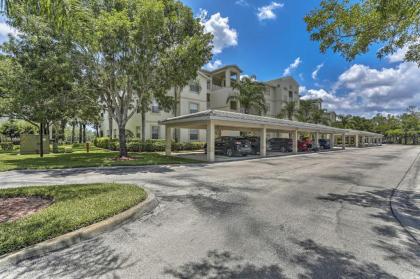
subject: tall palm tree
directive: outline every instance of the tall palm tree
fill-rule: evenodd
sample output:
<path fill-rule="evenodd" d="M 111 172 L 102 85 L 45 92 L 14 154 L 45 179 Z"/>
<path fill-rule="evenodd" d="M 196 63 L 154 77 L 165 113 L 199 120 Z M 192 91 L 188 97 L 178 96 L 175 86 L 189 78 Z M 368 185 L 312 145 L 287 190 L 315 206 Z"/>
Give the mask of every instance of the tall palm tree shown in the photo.
<path fill-rule="evenodd" d="M 235 101 L 239 103 L 245 114 L 250 114 L 251 109 L 255 109 L 259 113 L 266 112 L 267 110 L 265 99 L 264 95 L 265 85 L 257 81 L 255 75 L 250 77 L 244 77 L 232 84 L 233 89 L 237 89 L 236 90 L 235 94 L 228 97 L 227 102 Z"/>
<path fill-rule="evenodd" d="M 352 117 L 351 115 L 339 115 L 340 123 L 342 128 L 350 128 L 349 125 L 350 127 L 350 122 Z"/>
<path fill-rule="evenodd" d="M 298 120 L 304 122 L 310 122 L 313 109 L 314 109 L 313 101 L 311 100 L 300 100 L 300 106 L 298 112 Z"/>
<path fill-rule="evenodd" d="M 298 108 L 297 101 L 290 101 L 282 108 L 281 112 L 278 117 L 281 118 L 285 118 L 285 117 L 290 120 L 293 120 L 293 117 L 297 115 Z"/>

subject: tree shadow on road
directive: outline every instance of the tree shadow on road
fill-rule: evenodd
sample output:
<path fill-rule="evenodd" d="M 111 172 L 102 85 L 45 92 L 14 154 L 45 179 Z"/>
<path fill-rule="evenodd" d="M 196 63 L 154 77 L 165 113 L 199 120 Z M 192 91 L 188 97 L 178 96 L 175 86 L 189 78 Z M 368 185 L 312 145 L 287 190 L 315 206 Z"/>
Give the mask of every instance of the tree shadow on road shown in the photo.
<path fill-rule="evenodd" d="M 373 263 L 359 262 L 354 255 L 347 252 L 343 252 L 330 247 L 323 246 L 314 242 L 313 240 L 309 239 L 302 241 L 293 241 L 303 249 L 303 253 L 292 257 L 292 263 L 298 265 L 305 270 L 299 274 L 299 278 L 374 278 L 389 279 L 398 278 L 383 270 L 376 264 Z"/>
<path fill-rule="evenodd" d="M 208 251 L 207 257 L 204 258 L 197 262 L 193 262 L 187 263 L 177 268 L 168 268 L 165 270 L 165 274 L 174 276 L 176 278 L 188 279 L 209 278 L 220 278 L 224 279 L 231 278 L 275 278 L 277 279 L 286 278 L 281 268 L 277 265 L 271 265 L 257 266 L 249 262 L 245 262 L 243 258 L 239 256 L 235 256 L 229 252 L 220 252 L 216 250 Z"/>
<path fill-rule="evenodd" d="M 0 271 L 0 278 L 19 278 L 25 275 L 34 279 L 51 278 L 61 278 L 65 277 L 80 278 L 92 277 L 93 278 L 100 278 L 106 275 L 116 279 L 115 271 L 125 269 L 136 264 L 136 262 L 130 259 L 130 255 L 123 255 L 118 253 L 113 249 L 109 248 L 104 241 L 99 238 L 94 238 L 89 240 L 84 241 L 78 245 L 73 246 L 67 249 L 62 250 L 37 258 L 25 260 L 17 264 L 7 266 Z"/>

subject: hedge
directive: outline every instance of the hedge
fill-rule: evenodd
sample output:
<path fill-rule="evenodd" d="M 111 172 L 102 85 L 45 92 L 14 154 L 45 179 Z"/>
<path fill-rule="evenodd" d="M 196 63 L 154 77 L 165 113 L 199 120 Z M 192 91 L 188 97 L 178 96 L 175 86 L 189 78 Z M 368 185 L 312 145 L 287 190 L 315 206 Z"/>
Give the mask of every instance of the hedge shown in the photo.
<path fill-rule="evenodd" d="M 144 141 L 136 140 L 131 140 L 127 142 L 127 148 L 129 152 L 155 152 L 164 151 L 166 144 L 165 140 L 157 139 L 159 140 L 148 140 Z M 172 142 L 172 150 L 176 151 L 189 150 L 199 150 L 204 148 L 205 142 L 192 142 L 180 143 Z M 118 150 L 119 147 L 118 140 L 114 139 L 111 140 L 107 137 L 103 137 L 101 138 L 97 138 L 93 141 L 95 146 L 101 148 L 114 150 Z"/>
<path fill-rule="evenodd" d="M 0 145 L 0 149 L 4 151 L 11 151 L 15 148 L 14 147 L 12 142 L 1 142 Z"/>

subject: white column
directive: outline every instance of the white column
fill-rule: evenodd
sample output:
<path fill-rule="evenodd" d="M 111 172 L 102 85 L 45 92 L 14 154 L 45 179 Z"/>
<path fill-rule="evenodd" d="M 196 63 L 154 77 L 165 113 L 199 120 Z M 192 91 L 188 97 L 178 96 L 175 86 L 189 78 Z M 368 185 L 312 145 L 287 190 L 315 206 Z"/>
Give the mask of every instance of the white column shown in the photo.
<path fill-rule="evenodd" d="M 334 147 L 335 142 L 334 141 L 334 134 L 330 134 L 330 148 L 333 149 Z"/>
<path fill-rule="evenodd" d="M 296 130 L 291 132 L 293 144 L 293 153 L 296 154 L 298 153 L 298 130 Z"/>
<path fill-rule="evenodd" d="M 342 141 L 342 148 L 344 151 L 345 147 L 345 138 L 346 140 L 345 134 L 343 134 L 341 135 Z"/>
<path fill-rule="evenodd" d="M 228 68 L 225 72 L 225 87 L 231 87 L 231 73 L 229 69 Z"/>
<path fill-rule="evenodd" d="M 260 156 L 265 157 L 266 157 L 266 129 L 265 127 L 261 129 L 260 134 Z"/>
<path fill-rule="evenodd" d="M 166 142 L 165 149 L 165 153 L 168 157 L 169 156 L 171 155 L 172 133 L 172 128 L 170 126 L 166 125 L 165 128 L 165 144 Z"/>
<path fill-rule="evenodd" d="M 355 147 L 358 148 L 359 146 L 359 137 L 357 133 L 355 136 Z"/>
<path fill-rule="evenodd" d="M 315 133 L 314 142 L 314 146 L 315 148 L 319 148 L 319 145 L 320 133 L 318 132 Z"/>
<path fill-rule="evenodd" d="M 206 133 L 207 139 L 207 160 L 210 162 L 214 162 L 215 160 L 215 126 L 213 121 L 211 120 L 210 120 L 207 125 L 207 135 Z"/>

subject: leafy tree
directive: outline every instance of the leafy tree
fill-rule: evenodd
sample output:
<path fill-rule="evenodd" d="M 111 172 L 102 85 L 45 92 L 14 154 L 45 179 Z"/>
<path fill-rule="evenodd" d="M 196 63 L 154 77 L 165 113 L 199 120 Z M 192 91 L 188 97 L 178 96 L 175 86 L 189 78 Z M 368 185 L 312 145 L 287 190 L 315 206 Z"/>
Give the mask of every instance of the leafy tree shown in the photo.
<path fill-rule="evenodd" d="M 11 120 L 4 123 L 0 126 L 0 133 L 10 138 L 10 141 L 13 141 L 13 139 L 19 137 L 20 135 L 20 130 L 18 125 L 15 120 Z"/>
<path fill-rule="evenodd" d="M 282 109 L 279 115 L 277 116 L 280 118 L 286 118 L 290 120 L 294 120 L 292 119 L 297 115 L 298 111 L 298 105 L 297 101 L 290 101 L 286 103 L 286 104 Z"/>
<path fill-rule="evenodd" d="M 245 114 L 249 114 L 252 109 L 254 109 L 259 113 L 265 112 L 267 111 L 264 94 L 265 85 L 257 81 L 255 76 L 249 77 L 244 77 L 231 85 L 235 91 L 234 95 L 229 96 L 226 102 L 234 101 L 239 103 Z"/>
<path fill-rule="evenodd" d="M 39 126 L 42 136 L 48 124 L 58 120 L 65 116 L 69 108 L 76 106 L 73 87 L 75 79 L 75 71 L 77 71 L 77 60 L 73 56 L 71 44 L 64 40 L 60 40 L 59 35 L 49 28 L 47 24 L 35 16 L 27 16 L 22 23 L 19 38 L 10 37 L 8 42 L 4 43 L 1 48 L 3 52 L 0 62 L 0 86 L 6 96 L 1 108 L 5 114 L 19 119 L 23 119 L 31 123 Z M 43 147 L 39 155 L 43 157 Z"/>
<path fill-rule="evenodd" d="M 329 49 L 340 53 L 348 60 L 352 60 L 359 54 L 366 53 L 372 45 L 379 43 L 383 45 L 376 54 L 380 58 L 392 53 L 404 46 L 409 46 L 409 50 L 405 57 L 405 61 L 411 61 L 415 62 L 420 66 L 420 1 L 416 0 L 358 0 L 354 1 L 344 0 L 322 0 L 319 7 L 310 12 L 305 18 L 307 25 L 307 29 L 311 34 L 311 39 L 320 42 L 320 48 L 321 52 L 325 52 Z"/>
<path fill-rule="evenodd" d="M 117 123 L 119 132 L 120 157 L 127 157 L 125 128 L 128 121 L 139 108 L 142 112 L 143 117 L 153 97 L 166 106 L 173 100 L 166 95 L 168 90 L 179 83 L 181 72 L 184 79 L 190 79 L 194 77 L 201 66 L 210 59 L 211 51 L 210 44 L 211 36 L 205 34 L 198 20 L 193 18 L 191 10 L 176 0 L 119 0 L 121 1 L 103 2 L 88 6 L 89 10 L 91 25 L 93 29 L 84 49 L 87 58 L 86 69 L 91 84 L 95 84 L 95 91 L 104 107 Z M 180 65 L 184 67 L 177 68 Z"/>

